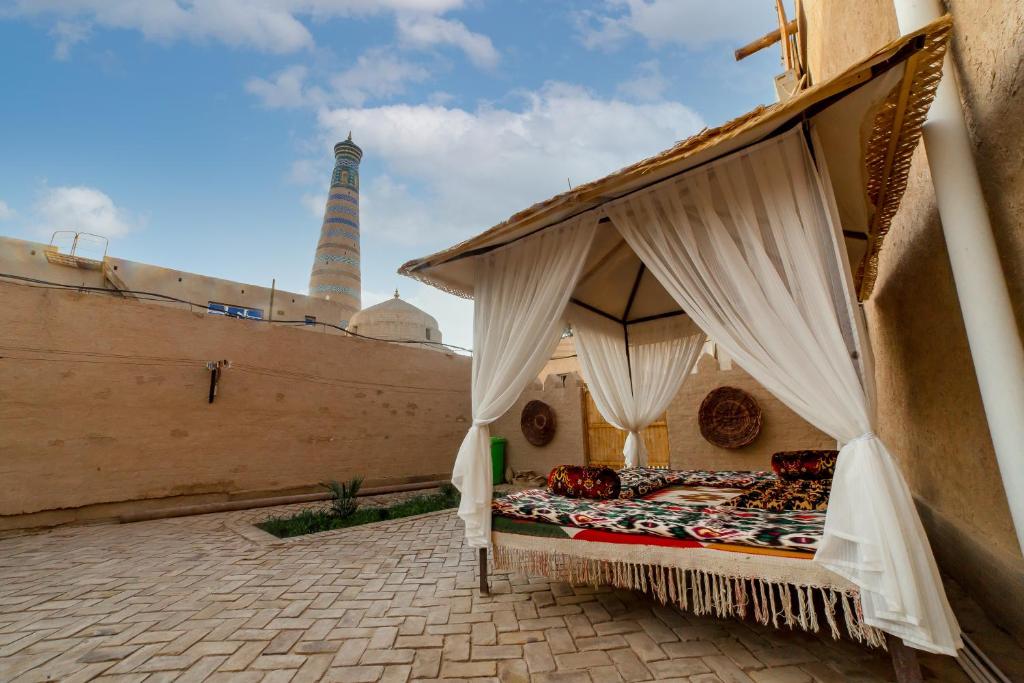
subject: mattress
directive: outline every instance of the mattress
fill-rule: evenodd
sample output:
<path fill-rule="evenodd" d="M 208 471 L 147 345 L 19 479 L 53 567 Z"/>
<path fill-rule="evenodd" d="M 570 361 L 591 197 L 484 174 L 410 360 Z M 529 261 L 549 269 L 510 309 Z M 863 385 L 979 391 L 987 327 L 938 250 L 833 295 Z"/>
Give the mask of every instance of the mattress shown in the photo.
<path fill-rule="evenodd" d="M 564 538 L 576 538 L 583 531 L 688 542 L 703 547 L 713 545 L 732 546 L 813 555 L 820 541 L 826 513 L 815 511 L 773 512 L 722 505 L 729 497 L 739 495 L 743 490 L 730 488 L 669 486 L 637 499 L 590 500 L 566 498 L 542 489 L 531 489 L 515 492 L 492 501 L 494 519 L 504 518 L 551 525 L 561 529 Z M 619 543 L 641 543 L 645 541 L 620 539 Z M 511 530 L 524 527 L 509 527 L 502 522 L 495 523 Z M 581 540 L 594 537 L 595 533 L 585 533 Z"/>

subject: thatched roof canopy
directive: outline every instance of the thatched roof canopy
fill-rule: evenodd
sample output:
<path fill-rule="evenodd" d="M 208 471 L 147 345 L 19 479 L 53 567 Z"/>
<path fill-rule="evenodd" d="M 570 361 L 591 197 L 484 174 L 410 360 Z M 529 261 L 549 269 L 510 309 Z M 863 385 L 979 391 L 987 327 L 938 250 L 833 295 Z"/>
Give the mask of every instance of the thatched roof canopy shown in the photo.
<path fill-rule="evenodd" d="M 604 204 L 774 136 L 796 125 L 806 125 L 819 139 L 834 193 L 860 298 L 867 299 L 874 284 L 879 251 L 904 191 L 911 158 L 941 74 L 941 67 L 951 30 L 951 19 L 947 16 L 889 44 L 833 79 L 814 85 L 786 101 L 758 108 L 717 128 L 706 129 L 660 153 L 604 177 L 535 204 L 478 235 L 442 251 L 404 264 L 399 272 L 462 296 L 471 297 L 473 288 L 472 256 L 481 254 L 594 209 Z M 620 268 L 625 272 L 635 272 L 635 263 L 615 263 L 616 254 L 629 261 L 631 252 L 614 249 L 616 238 L 609 233 L 607 250 L 595 243 L 594 258 L 608 260 L 601 267 Z"/>

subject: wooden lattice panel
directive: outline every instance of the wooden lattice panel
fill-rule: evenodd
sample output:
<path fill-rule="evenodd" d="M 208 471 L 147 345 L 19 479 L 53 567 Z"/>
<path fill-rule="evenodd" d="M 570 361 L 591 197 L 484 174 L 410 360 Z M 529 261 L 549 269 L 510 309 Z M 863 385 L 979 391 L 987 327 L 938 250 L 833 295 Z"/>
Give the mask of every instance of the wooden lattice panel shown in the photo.
<path fill-rule="evenodd" d="M 586 463 L 593 466 L 606 466 L 617 469 L 624 465 L 623 450 L 627 433 L 616 428 L 603 419 L 589 392 L 584 390 L 586 424 L 587 454 Z M 666 414 L 662 414 L 659 418 L 640 433 L 648 452 L 648 466 L 669 468 L 669 440 Z"/>

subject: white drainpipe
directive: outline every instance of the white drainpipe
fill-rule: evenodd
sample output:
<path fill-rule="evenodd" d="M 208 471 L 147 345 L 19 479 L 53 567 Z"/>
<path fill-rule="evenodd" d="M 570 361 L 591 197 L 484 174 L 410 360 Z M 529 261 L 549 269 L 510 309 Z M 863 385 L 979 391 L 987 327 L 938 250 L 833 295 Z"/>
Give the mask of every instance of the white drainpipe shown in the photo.
<path fill-rule="evenodd" d="M 945 239 L 985 412 L 1019 544 L 1024 550 L 1024 349 L 1016 322 L 973 156 L 971 142 L 964 116 L 950 50 L 945 60 L 942 80 L 923 128 L 923 136 Z M 907 34 L 942 16 L 945 12 L 938 0 L 894 0 L 900 32 Z"/>

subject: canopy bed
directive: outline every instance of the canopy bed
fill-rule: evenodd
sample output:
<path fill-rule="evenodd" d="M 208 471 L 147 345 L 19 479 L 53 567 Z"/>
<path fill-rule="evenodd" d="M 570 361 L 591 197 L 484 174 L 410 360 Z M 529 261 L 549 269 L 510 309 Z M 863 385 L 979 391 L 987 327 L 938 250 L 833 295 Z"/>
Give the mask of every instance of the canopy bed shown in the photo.
<path fill-rule="evenodd" d="M 404 265 L 399 272 L 475 301 L 472 395 L 473 421 L 456 459 L 452 480 L 461 491 L 467 545 L 480 548 L 482 589 L 489 547 L 497 565 L 572 580 L 645 589 L 684 608 L 723 616 L 752 614 L 763 623 L 840 630 L 873 645 L 900 644 L 953 656 L 962 642 L 909 490 L 884 443 L 875 435 L 872 359 L 858 303 L 871 295 L 880 249 L 905 187 L 910 159 L 936 87 L 950 31 L 948 16 L 891 44 L 836 78 L 691 138 L 612 175 L 535 205 L 464 243 Z M 715 504 L 679 511 L 686 501 L 629 500 L 581 501 L 589 515 L 528 491 L 493 502 L 494 528 L 488 426 L 511 407 L 522 390 L 550 357 L 567 322 L 574 328 L 582 373 L 603 417 L 627 433 L 622 478 L 652 477 L 638 432 L 664 411 L 710 336 L 777 398 L 841 444 L 826 511 L 745 511 Z M 673 496 L 710 496 L 736 482 L 726 474 L 676 473 L 676 482 L 652 484 Z M 802 548 L 757 541 L 765 537 L 801 539 Z M 593 528 L 579 520 L 621 520 L 619 528 Z M 671 523 L 657 517 L 666 509 L 678 513 Z"/>

